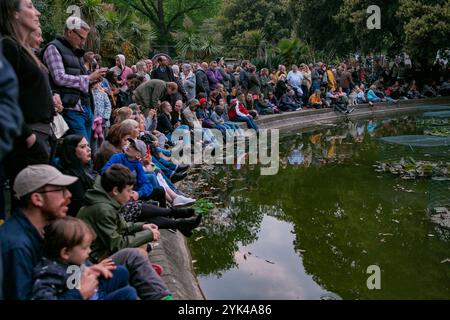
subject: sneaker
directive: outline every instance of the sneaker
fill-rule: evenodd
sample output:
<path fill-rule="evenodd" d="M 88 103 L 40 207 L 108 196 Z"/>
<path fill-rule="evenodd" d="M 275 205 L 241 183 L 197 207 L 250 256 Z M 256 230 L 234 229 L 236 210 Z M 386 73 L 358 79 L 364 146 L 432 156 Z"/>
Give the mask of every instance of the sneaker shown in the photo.
<path fill-rule="evenodd" d="M 173 203 L 173 207 L 178 207 L 190 205 L 196 202 L 196 200 L 191 198 L 189 198 L 182 196 L 178 196 L 174 199 Z"/>
<path fill-rule="evenodd" d="M 296 111 L 301 111 L 303 109 L 300 107 L 295 110 Z"/>

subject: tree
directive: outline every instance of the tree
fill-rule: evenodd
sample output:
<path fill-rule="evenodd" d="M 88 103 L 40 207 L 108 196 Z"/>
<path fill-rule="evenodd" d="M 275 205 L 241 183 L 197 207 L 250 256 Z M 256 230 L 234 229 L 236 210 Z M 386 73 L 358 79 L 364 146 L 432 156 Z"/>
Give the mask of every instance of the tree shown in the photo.
<path fill-rule="evenodd" d="M 155 35 L 149 24 L 144 22 L 140 19 L 131 11 L 126 12 L 114 10 L 106 10 L 99 19 L 97 26 L 101 38 L 100 53 L 105 60 L 113 60 L 118 53 L 123 53 L 130 62 L 134 63 L 138 60 L 148 56 L 150 45 L 155 38 Z"/>
<path fill-rule="evenodd" d="M 176 47 L 178 55 L 189 60 L 202 59 L 209 58 L 214 55 L 218 55 L 222 48 L 217 44 L 220 40 L 220 34 L 215 30 L 216 28 L 214 21 L 206 20 L 204 24 L 198 28 L 196 28 L 192 20 L 187 16 L 185 16 L 182 29 L 172 34 L 176 42 Z"/>
<path fill-rule="evenodd" d="M 223 39 L 230 48 L 228 51 L 239 56 L 247 58 L 257 57 L 258 49 L 261 50 L 259 42 L 265 41 L 268 45 L 277 43 L 280 38 L 290 37 L 290 18 L 287 7 L 288 1 L 284 0 L 264 1 L 266 0 L 232 0 L 225 3 L 219 18 L 219 24 L 222 28 Z"/>
<path fill-rule="evenodd" d="M 63 30 L 65 21 L 69 15 L 66 11 L 67 7 L 64 0 L 51 0 L 47 1 L 41 0 L 34 0 L 33 2 L 36 8 L 40 11 L 42 15 L 40 18 L 41 26 L 43 37 L 45 41 L 50 41 L 54 39 L 57 34 L 61 34 Z"/>
<path fill-rule="evenodd" d="M 405 50 L 414 58 L 418 60 L 424 65 L 433 63 L 439 49 L 449 49 L 450 29 L 450 2 L 446 1 L 437 1 L 409 0 L 401 3 L 397 16 L 404 21 L 405 45 Z"/>
<path fill-rule="evenodd" d="M 171 40 L 171 32 L 173 32 L 177 26 L 179 26 L 184 16 L 188 14 L 192 16 L 201 13 L 213 12 L 219 2 L 218 0 L 117 0 L 130 6 L 138 12 L 148 18 L 154 26 L 157 33 L 157 41 L 161 46 L 161 51 L 168 53 Z"/>
<path fill-rule="evenodd" d="M 328 52 L 332 56 L 338 53 L 354 50 L 353 45 L 347 41 L 347 35 L 343 32 L 335 18 L 341 6 L 343 0 L 336 0 L 332 1 L 326 0 L 289 0 L 288 10 L 294 35 L 318 50 L 322 50 Z"/>
<path fill-rule="evenodd" d="M 278 51 L 280 55 L 283 59 L 284 63 L 289 65 L 293 64 L 298 63 L 303 60 L 307 53 L 307 49 L 305 45 L 297 38 L 292 39 L 281 39 L 277 47 Z"/>
<path fill-rule="evenodd" d="M 339 30 L 341 30 L 341 34 L 345 34 L 345 39 L 348 47 L 345 53 L 351 53 L 357 50 L 364 54 L 372 52 L 395 54 L 401 51 L 404 41 L 402 21 L 398 19 L 397 14 L 400 0 L 343 0 L 340 8 L 334 20 L 339 24 Z M 367 8 L 372 5 L 376 5 L 380 7 L 381 11 L 381 29 L 369 29 L 367 26 L 367 19 L 371 16 L 367 12 Z"/>

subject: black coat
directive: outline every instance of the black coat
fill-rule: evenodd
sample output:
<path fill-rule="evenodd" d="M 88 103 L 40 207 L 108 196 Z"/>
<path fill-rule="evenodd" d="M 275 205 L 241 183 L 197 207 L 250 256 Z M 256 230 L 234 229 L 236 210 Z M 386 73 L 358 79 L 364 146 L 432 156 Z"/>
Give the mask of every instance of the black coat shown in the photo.
<path fill-rule="evenodd" d="M 152 73 L 151 74 L 151 79 L 157 79 L 162 80 L 166 82 L 176 82 L 175 79 L 172 68 L 168 66 L 167 66 L 164 71 L 160 67 L 153 69 Z"/>
<path fill-rule="evenodd" d="M 77 288 L 69 289 L 67 285 L 71 273 L 67 273 L 69 265 L 64 264 L 59 262 L 43 258 L 34 269 L 34 283 L 31 296 L 31 300 L 84 300 Z"/>
<path fill-rule="evenodd" d="M 157 130 L 165 135 L 169 135 L 168 134 L 173 132 L 174 129 L 172 125 L 171 120 L 167 114 L 163 113 L 159 115 L 157 121 Z"/>
<path fill-rule="evenodd" d="M 196 92 L 197 96 L 201 93 L 205 94 L 209 96 L 210 92 L 210 90 L 208 78 L 205 71 L 202 69 L 198 69 L 195 74 L 196 76 Z"/>

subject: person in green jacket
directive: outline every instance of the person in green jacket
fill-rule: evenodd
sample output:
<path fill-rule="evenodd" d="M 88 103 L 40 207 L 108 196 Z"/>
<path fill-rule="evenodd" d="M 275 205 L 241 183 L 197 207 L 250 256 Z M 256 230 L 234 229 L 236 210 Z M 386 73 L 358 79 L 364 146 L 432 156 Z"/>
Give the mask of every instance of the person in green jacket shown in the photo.
<path fill-rule="evenodd" d="M 95 261 L 99 261 L 120 250 L 126 248 L 142 248 L 147 249 L 150 242 L 159 240 L 160 234 L 157 226 L 153 224 L 137 223 L 127 223 L 121 214 L 119 214 L 119 209 L 130 200 L 134 184 L 136 179 L 128 168 L 120 164 L 113 164 L 100 178 L 99 176 L 94 184 L 93 189 L 88 190 L 85 197 L 86 205 L 79 210 L 77 217 L 88 223 L 94 230 L 97 235 L 96 239 L 92 244 L 91 258 Z"/>
<path fill-rule="evenodd" d="M 156 108 L 158 101 L 164 101 L 166 97 L 174 94 L 178 92 L 178 85 L 173 82 L 166 82 L 162 80 L 157 79 L 153 79 L 143 83 L 133 91 L 135 102 L 142 107 L 143 111 L 146 111 L 146 109 L 152 109 Z"/>

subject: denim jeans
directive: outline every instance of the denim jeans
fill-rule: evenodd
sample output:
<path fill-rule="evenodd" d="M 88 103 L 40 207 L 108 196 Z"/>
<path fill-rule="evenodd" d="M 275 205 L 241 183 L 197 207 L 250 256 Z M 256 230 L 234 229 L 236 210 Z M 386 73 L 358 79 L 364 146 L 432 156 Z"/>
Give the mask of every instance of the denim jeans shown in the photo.
<path fill-rule="evenodd" d="M 257 131 L 258 129 L 257 125 L 254 122 L 252 118 L 248 117 L 247 117 L 236 116 L 229 120 L 231 120 L 235 122 L 246 122 L 248 127 Z"/>
<path fill-rule="evenodd" d="M 158 181 L 157 178 L 156 173 L 152 171 L 153 172 L 146 172 L 145 174 L 147 178 L 151 185 L 155 188 L 160 186 Z M 166 175 L 161 171 L 162 175 L 165 180 L 167 184 L 170 188 L 172 190 L 176 193 L 178 193 L 178 191 L 174 185 Z M 159 167 L 158 170 L 160 170 Z"/>
<path fill-rule="evenodd" d="M 69 127 L 68 134 L 75 134 L 79 135 L 84 136 L 89 144 L 91 138 L 93 119 L 93 115 L 90 106 L 83 106 L 83 112 L 72 110 L 63 110 L 63 116 Z"/>
<path fill-rule="evenodd" d="M 241 130 L 241 127 L 237 124 L 232 122 L 228 122 L 228 121 L 223 124 L 229 129 L 237 130 Z"/>
<path fill-rule="evenodd" d="M 155 158 L 153 158 L 152 161 L 157 167 L 161 169 L 161 170 L 167 177 L 171 177 L 174 173 L 174 170 L 171 169 L 167 167 L 160 161 Z M 164 159 L 159 159 L 162 160 Z"/>
<path fill-rule="evenodd" d="M 137 294 L 136 289 L 130 286 L 128 282 L 129 277 L 129 273 L 127 269 L 123 266 L 117 266 L 117 268 L 112 272 L 114 276 L 110 279 L 103 279 L 99 281 L 98 294 L 98 300 L 137 300 Z"/>
<path fill-rule="evenodd" d="M 172 153 L 170 150 L 161 148 L 159 147 L 155 148 L 157 149 L 157 151 L 161 153 L 167 157 L 171 157 Z"/>
<path fill-rule="evenodd" d="M 137 249 L 123 249 L 114 254 L 110 257 L 115 263 L 117 265 L 122 265 L 126 267 L 130 275 L 129 280 L 130 285 L 134 287 L 137 291 L 138 296 L 143 300 L 159 300 L 170 295 L 170 293 L 165 283 L 153 268 L 147 255 L 146 256 Z"/>

